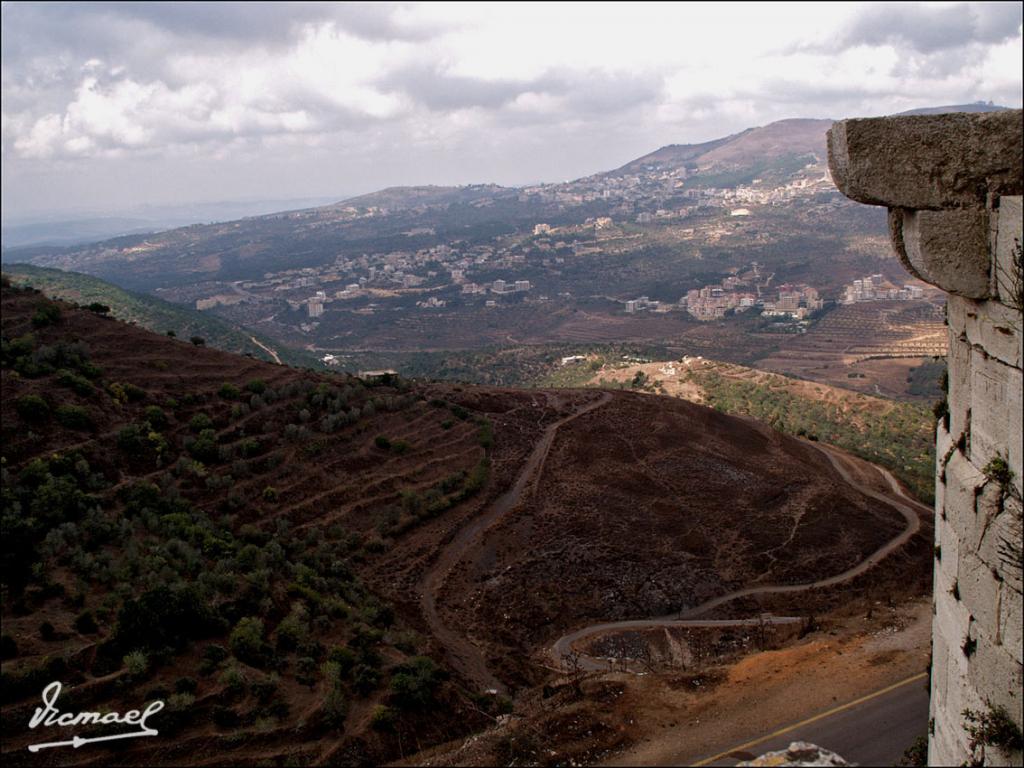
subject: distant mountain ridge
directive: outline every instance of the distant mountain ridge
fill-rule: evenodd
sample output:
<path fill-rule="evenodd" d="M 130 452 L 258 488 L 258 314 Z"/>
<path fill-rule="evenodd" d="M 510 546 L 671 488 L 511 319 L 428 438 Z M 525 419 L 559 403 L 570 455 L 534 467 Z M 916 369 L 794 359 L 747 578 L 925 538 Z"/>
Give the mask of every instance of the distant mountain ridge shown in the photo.
<path fill-rule="evenodd" d="M 694 188 L 729 190 L 756 183 L 777 189 L 792 184 L 815 185 L 827 178 L 825 136 L 833 120 L 796 118 L 782 120 L 707 142 L 665 146 L 613 170 L 564 183 L 511 188 L 492 184 L 393 187 L 322 206 L 265 214 L 214 224 L 197 224 L 149 235 L 129 235 L 81 246 L 5 249 L 1 257 L 6 264 L 19 261 L 92 274 L 125 287 L 143 291 L 213 281 L 249 280 L 268 272 L 322 265 L 340 256 L 423 248 L 459 240 L 468 242 L 531 229 L 536 222 L 550 221 L 568 226 L 608 215 L 622 217 L 624 210 L 609 199 L 643 187 L 652 211 L 679 208 L 684 190 L 693 194 Z M 1006 109 L 986 104 L 933 108 L 929 111 Z M 641 212 L 630 204 L 626 215 L 633 218 Z"/>
<path fill-rule="evenodd" d="M 692 145 L 668 145 L 628 163 L 607 175 L 620 175 L 651 167 L 658 169 L 685 166 L 697 172 L 709 170 L 720 165 L 733 166 L 791 156 L 814 155 L 816 159 L 823 160 L 825 151 L 825 133 L 834 121 L 813 119 L 786 119 L 750 129 L 718 140 Z"/>
<path fill-rule="evenodd" d="M 913 109 L 898 113 L 899 116 L 910 115 L 925 115 L 940 114 L 954 112 L 963 112 L 972 113 L 1002 111 L 1008 111 L 1012 108 L 996 105 L 991 102 L 976 102 L 969 104 L 951 105 Z"/>

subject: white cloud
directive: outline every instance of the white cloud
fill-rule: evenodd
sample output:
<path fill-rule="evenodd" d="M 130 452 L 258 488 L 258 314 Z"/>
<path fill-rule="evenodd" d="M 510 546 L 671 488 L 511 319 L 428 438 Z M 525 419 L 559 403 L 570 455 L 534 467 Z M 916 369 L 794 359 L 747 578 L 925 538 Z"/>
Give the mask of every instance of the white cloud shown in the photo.
<path fill-rule="evenodd" d="M 357 176 L 362 190 L 406 177 L 439 183 L 482 180 L 509 183 L 582 174 L 612 166 L 665 143 L 705 140 L 784 117 L 841 117 L 988 98 L 1014 107 L 1021 104 L 1021 13 L 991 4 L 654 4 L 496 3 L 233 5 L 183 4 L 17 4 L 3 7 L 3 190 L 48 200 L 56 191 L 31 186 L 61 169 L 92 179 L 101 197 L 112 168 L 129 175 L 172 155 L 179 169 L 229 186 L 238 165 L 231 158 L 276 157 L 280 162 L 260 164 L 267 187 L 306 184 L 316 194 L 340 178 Z M 301 180 L 286 179 L 290 167 L 307 169 Z M 247 194 L 253 182 L 248 172 L 237 184 Z"/>

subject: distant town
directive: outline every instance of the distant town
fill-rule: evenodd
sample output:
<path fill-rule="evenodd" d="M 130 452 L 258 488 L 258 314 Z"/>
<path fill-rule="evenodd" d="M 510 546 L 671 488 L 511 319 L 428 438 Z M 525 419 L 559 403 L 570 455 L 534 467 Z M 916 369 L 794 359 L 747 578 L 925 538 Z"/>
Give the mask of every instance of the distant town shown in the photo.
<path fill-rule="evenodd" d="M 873 274 L 854 281 L 845 287 L 841 304 L 852 304 L 860 302 L 888 300 L 900 300 L 904 301 L 919 300 L 924 297 L 924 291 L 922 287 L 911 285 L 897 286 L 888 281 L 880 274 Z"/>

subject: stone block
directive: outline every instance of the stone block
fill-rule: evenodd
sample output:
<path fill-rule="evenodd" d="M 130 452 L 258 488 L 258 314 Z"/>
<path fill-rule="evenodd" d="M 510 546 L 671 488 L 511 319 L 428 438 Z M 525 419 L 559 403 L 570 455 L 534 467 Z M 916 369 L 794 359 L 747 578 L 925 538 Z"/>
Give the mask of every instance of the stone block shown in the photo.
<path fill-rule="evenodd" d="M 829 165 L 834 183 L 845 196 L 864 203 L 919 210 L 984 206 L 989 193 L 1000 195 L 1019 195 L 1023 192 L 1024 144 L 1022 139 L 1020 110 L 989 113 L 959 113 L 846 120 L 835 123 L 828 133 Z"/>
<path fill-rule="evenodd" d="M 933 631 L 932 644 L 931 686 L 932 696 L 944 697 L 946 693 L 949 665 L 949 646 L 946 636 Z"/>
<path fill-rule="evenodd" d="M 999 633 L 999 617 L 1001 594 L 1001 582 L 997 581 L 992 572 L 992 567 L 971 552 L 962 552 L 958 577 L 959 593 L 964 607 L 975 620 L 973 636 L 977 638 L 979 647 L 984 644 L 981 638 L 985 638 L 993 644 Z"/>
<path fill-rule="evenodd" d="M 996 220 L 996 233 L 994 253 L 994 282 L 1000 301 L 1019 310 L 1019 289 L 1015 289 L 1015 268 L 1013 255 L 1018 243 L 1022 242 L 1022 197 L 1018 195 L 1000 197 L 998 213 Z M 1016 293 L 1018 300 L 1013 298 Z"/>
<path fill-rule="evenodd" d="M 1013 660 L 1018 664 L 1024 663 L 1024 641 L 1022 641 L 1022 629 L 1024 629 L 1024 616 L 1022 616 L 1022 598 L 1021 593 L 1009 588 L 1004 591 L 1003 599 L 1000 606 L 1000 637 L 1001 645 Z"/>
<path fill-rule="evenodd" d="M 950 296 L 949 302 L 956 304 L 956 308 L 950 310 L 950 316 L 956 316 L 957 322 L 963 321 L 965 334 L 969 342 L 973 345 L 982 347 L 988 355 L 1010 366 L 1020 368 L 1022 357 L 1022 323 L 1020 315 L 1014 310 L 997 301 L 974 302 Z"/>
<path fill-rule="evenodd" d="M 975 500 L 980 488 L 986 483 L 987 479 L 961 452 L 955 451 L 946 467 L 946 505 L 947 519 L 961 540 L 968 540 L 973 537 L 977 519 Z"/>
<path fill-rule="evenodd" d="M 930 735 L 928 762 L 928 766 L 954 766 L 964 764 L 967 757 L 966 749 L 960 743 L 957 738 L 958 724 L 950 718 L 944 700 L 932 703 L 931 716 L 934 723 L 934 734 Z"/>
<path fill-rule="evenodd" d="M 947 403 L 950 415 L 950 433 L 954 442 L 959 440 L 960 435 L 968 431 L 969 423 L 968 414 L 971 408 L 971 348 L 968 342 L 957 337 L 950 333 L 947 357 L 948 383 Z"/>
<path fill-rule="evenodd" d="M 1024 496 L 1024 443 L 1024 379 L 1024 375 L 1020 369 L 1010 370 L 1007 377 L 1007 395 L 1008 407 L 1005 416 L 1007 420 L 1008 446 L 1008 463 L 1013 475 L 1012 483 L 1016 490 L 1018 498 Z"/>
<path fill-rule="evenodd" d="M 978 501 L 979 517 L 983 523 L 976 549 L 979 558 L 991 568 L 998 579 L 1002 580 L 1007 591 L 1014 591 L 1019 595 L 1022 590 L 1022 576 L 1020 564 L 1010 548 L 1011 543 L 1016 542 L 1019 548 L 1021 537 L 1020 501 L 1010 498 L 1002 499 L 1002 490 L 994 483 L 990 483 Z"/>
<path fill-rule="evenodd" d="M 1012 368 L 974 347 L 971 354 L 971 394 L 970 459 L 977 467 L 982 468 L 996 456 L 1008 457 L 1010 437 L 1009 433 L 1011 404 L 1008 396 L 1014 389 L 1015 380 L 1019 379 L 1020 371 Z M 1020 408 L 1019 400 L 1012 408 Z M 1019 440 L 1019 431 L 1014 439 Z M 1019 381 L 1016 388 L 1019 392 Z"/>
<path fill-rule="evenodd" d="M 984 702 L 990 702 L 994 706 L 1003 706 L 1017 724 L 1022 722 L 1022 702 L 1021 691 L 1022 681 L 1020 665 L 1014 662 L 1005 651 L 1004 647 L 979 641 L 976 652 L 968 662 L 968 680 L 978 699 L 979 708 L 984 707 Z"/>
<path fill-rule="evenodd" d="M 935 589 L 935 614 L 933 620 L 933 630 L 936 635 L 942 635 L 949 649 L 950 675 L 966 669 L 966 659 L 960 651 L 962 645 L 966 637 L 966 628 L 970 621 L 970 614 L 962 599 L 957 602 L 949 592 L 951 584 L 946 584 L 940 589 Z"/>
<path fill-rule="evenodd" d="M 891 224 L 894 247 L 903 262 L 911 267 L 914 274 L 952 294 L 977 299 L 989 297 L 991 264 L 989 249 L 989 235 L 988 212 L 983 208 L 963 208 L 951 210 L 931 211 L 903 211 L 901 218 L 895 211 L 890 221 L 901 220 L 900 231 L 896 233 L 895 224 Z"/>
<path fill-rule="evenodd" d="M 958 338 L 967 339 L 967 314 L 976 312 L 976 302 L 957 296 L 947 296 L 946 317 L 950 335 Z"/>
<path fill-rule="evenodd" d="M 942 584 L 941 590 L 949 590 L 958 577 L 960 550 L 960 540 L 957 532 L 947 515 L 947 520 L 942 522 L 941 518 L 936 521 L 936 531 L 942 538 L 937 542 L 941 549 L 941 557 L 938 561 L 938 571 L 935 576 L 936 580 L 936 592 L 941 588 L 937 585 Z"/>

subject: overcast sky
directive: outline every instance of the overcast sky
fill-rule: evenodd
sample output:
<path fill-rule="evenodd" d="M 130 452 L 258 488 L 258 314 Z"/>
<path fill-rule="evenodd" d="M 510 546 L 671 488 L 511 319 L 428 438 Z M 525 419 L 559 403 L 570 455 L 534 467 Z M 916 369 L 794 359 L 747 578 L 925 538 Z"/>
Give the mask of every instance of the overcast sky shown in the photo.
<path fill-rule="evenodd" d="M 787 117 L 836 118 L 885 114 L 923 106 L 984 101 L 1021 107 L 1021 3 L 777 4 L 559 4 L 41 3 L 3 2 L 2 7 L 2 201 L 5 220 L 44 210 L 127 210 L 135 206 L 201 201 L 350 195 L 398 184 L 524 183 L 562 180 L 612 168 L 665 144 L 703 141 Z"/>

